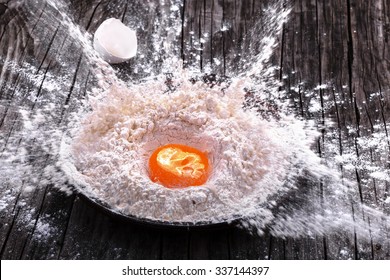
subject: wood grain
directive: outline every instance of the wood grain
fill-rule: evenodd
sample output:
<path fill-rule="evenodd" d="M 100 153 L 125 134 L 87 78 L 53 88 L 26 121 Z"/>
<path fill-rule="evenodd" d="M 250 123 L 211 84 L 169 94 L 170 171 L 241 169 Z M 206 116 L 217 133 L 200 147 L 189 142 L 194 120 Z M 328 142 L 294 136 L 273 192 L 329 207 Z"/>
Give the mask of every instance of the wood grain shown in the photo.
<path fill-rule="evenodd" d="M 161 46 L 156 38 L 170 38 L 171 34 L 160 26 L 176 24 L 181 33 L 169 50 L 182 59 L 185 67 L 193 67 L 200 72 L 228 76 L 235 73 L 248 53 L 261 50 L 262 46 L 250 36 L 267 24 L 267 16 L 263 11 L 274 1 L 236 0 L 183 0 L 178 13 L 172 18 L 164 18 L 163 14 L 170 10 L 170 6 L 179 1 L 108 1 L 96 0 L 82 1 L 66 0 L 57 2 L 70 18 L 66 18 L 47 1 L 12 1 L 0 2 L 0 159 L 7 159 L 11 154 L 28 153 L 31 169 L 25 170 L 35 174 L 33 181 L 19 179 L 0 181 L 1 194 L 11 193 L 13 198 L 0 212 L 0 253 L 2 259 L 351 259 L 390 259 L 390 239 L 364 241 L 354 230 L 335 234 L 294 238 L 274 237 L 267 229 L 262 237 L 235 227 L 222 230 L 198 231 L 164 231 L 118 220 L 97 209 L 75 195 L 67 196 L 45 179 L 47 170 L 55 166 L 55 158 L 23 133 L 23 117 L 17 110 L 23 107 L 33 119 L 42 110 L 47 110 L 47 102 L 54 101 L 54 108 L 50 121 L 65 129 L 70 115 L 97 82 L 90 66 L 90 57 L 83 52 L 83 45 L 72 37 L 65 20 L 72 20 L 83 33 L 92 34 L 103 20 L 109 17 L 119 17 L 126 25 L 137 29 L 140 41 L 138 62 L 132 61 L 113 67 L 120 78 L 137 81 L 161 70 L 164 57 L 156 59 L 154 55 Z M 315 120 L 322 133 L 315 148 L 319 156 L 325 156 L 330 146 L 337 142 L 339 155 L 353 153 L 356 158 L 369 158 L 373 164 L 388 169 L 390 143 L 388 139 L 390 88 L 390 5 L 387 0 L 359 1 L 343 0 L 296 0 L 291 2 L 292 8 L 290 19 L 284 24 L 270 63 L 278 66 L 279 72 L 275 74 L 281 83 L 280 92 L 285 92 L 295 113 L 305 119 Z M 368 227 L 375 218 L 362 208 L 363 204 L 389 209 L 384 203 L 390 192 L 389 184 L 377 181 L 363 169 L 350 170 L 340 164 L 339 168 L 344 177 L 356 182 L 348 211 L 353 215 L 363 217 Z M 358 138 L 384 133 L 388 143 L 386 153 L 360 146 Z M 319 201 L 325 202 L 330 195 L 321 183 L 312 187 L 312 191 Z M 55 92 L 48 89 L 49 81 L 54 77 L 61 77 L 60 88 Z M 137 65 L 146 64 L 151 58 L 156 60 L 149 73 L 138 71 Z M 334 131 L 329 131 L 321 126 L 331 119 L 336 123 Z M 314 100 L 321 105 L 321 110 L 313 112 L 310 107 Z M 53 230 L 50 235 L 40 231 L 45 224 Z M 315 90 L 317 85 L 328 85 Z M 34 185 L 31 192 L 25 190 Z"/>

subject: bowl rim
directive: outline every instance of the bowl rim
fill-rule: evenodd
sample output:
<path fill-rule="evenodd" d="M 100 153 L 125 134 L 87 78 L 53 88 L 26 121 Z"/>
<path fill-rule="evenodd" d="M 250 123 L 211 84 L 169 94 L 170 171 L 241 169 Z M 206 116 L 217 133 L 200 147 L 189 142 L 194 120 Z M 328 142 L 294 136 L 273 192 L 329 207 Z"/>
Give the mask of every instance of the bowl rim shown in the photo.
<path fill-rule="evenodd" d="M 152 219 L 143 217 L 139 217 L 135 215 L 131 214 L 126 214 L 119 211 L 113 208 L 107 203 L 98 198 L 90 196 L 82 190 L 82 187 L 73 184 L 70 185 L 75 193 L 84 201 L 111 217 L 115 219 L 120 220 L 126 222 L 134 223 L 145 226 L 157 229 L 170 230 L 201 230 L 224 229 L 235 226 L 239 225 L 242 218 L 238 216 L 231 219 L 228 219 L 215 222 L 209 221 L 187 222 L 156 220 Z"/>

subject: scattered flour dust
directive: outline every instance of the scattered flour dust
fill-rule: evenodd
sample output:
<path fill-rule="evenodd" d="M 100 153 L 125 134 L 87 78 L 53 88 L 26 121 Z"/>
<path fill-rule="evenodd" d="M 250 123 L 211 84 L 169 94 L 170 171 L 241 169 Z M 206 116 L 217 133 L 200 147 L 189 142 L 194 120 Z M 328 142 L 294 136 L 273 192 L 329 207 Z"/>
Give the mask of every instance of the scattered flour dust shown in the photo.
<path fill-rule="evenodd" d="M 292 184 L 287 184 L 301 173 L 292 170 L 302 168 L 303 157 L 306 164 L 319 159 L 308 148 L 316 134 L 309 135 L 304 123 L 283 115 L 278 122 L 264 120 L 252 110 L 243 108 L 244 99 L 243 80 L 234 81 L 226 88 L 209 86 L 201 82 L 192 83 L 185 73 L 181 75 L 174 91 L 167 91 L 167 87 L 161 79 L 151 80 L 138 85 L 114 85 L 93 103 L 92 109 L 63 142 L 61 152 L 63 163 L 63 169 L 71 179 L 72 184 L 79 187 L 88 196 L 103 202 L 122 214 L 166 222 L 184 222 L 191 223 L 228 221 L 253 213 L 265 220 L 272 218 L 270 200 L 275 199 L 274 195 L 288 191 Z M 213 170 L 207 182 L 202 186 L 179 189 L 169 189 L 149 180 L 147 164 L 149 157 L 155 149 L 170 142 L 192 146 L 207 153 Z"/>
<path fill-rule="evenodd" d="M 288 18 L 289 10 L 282 9 L 284 1 L 272 1 L 275 8 L 264 11 L 249 35 L 251 54 L 240 57 L 244 67 L 237 73 L 227 73 L 232 77 L 239 76 L 228 85 L 210 87 L 205 84 L 188 82 L 200 72 L 195 66 L 192 75 L 180 72 L 173 61 L 178 57 L 179 49 L 164 46 L 178 46 L 182 20 L 177 7 L 170 9 L 176 16 L 160 10 L 165 20 L 155 20 L 155 31 L 152 35 L 155 47 L 141 49 L 134 66 L 135 77 L 128 76 L 121 79 L 137 81 L 148 75 L 153 78 L 138 85 L 125 85 L 117 80 L 116 71 L 98 58 L 91 45 L 91 35 L 84 32 L 74 22 L 61 1 L 47 1 L 59 18 L 50 16 L 54 13 L 41 14 L 39 21 L 44 26 L 32 29 L 31 34 L 43 43 L 51 26 L 59 26 L 58 34 L 64 32 L 73 39 L 64 41 L 62 36 L 56 36 L 50 44 L 59 44 L 65 49 L 79 45 L 94 77 L 100 92 L 86 94 L 91 103 L 81 109 L 83 101 L 72 98 L 72 104 L 75 119 L 68 125 L 68 114 L 65 122 L 61 123 L 64 102 L 72 85 L 73 75 L 79 51 L 58 52 L 56 62 L 64 69 L 59 73 L 50 69 L 45 71 L 34 64 L 4 61 L 4 72 L 20 77 L 26 87 L 13 88 L 2 82 L 2 89 L 13 98 L 13 104 L 5 99 L 0 102 L 0 111 L 15 111 L 15 119 L 11 122 L 15 127 L 7 138 L 1 136 L 0 174 L 1 184 L 0 213 L 18 211 L 23 225 L 34 232 L 33 237 L 46 242 L 56 235 L 62 235 L 54 216 L 38 215 L 35 208 L 36 190 L 49 185 L 69 193 L 67 177 L 79 191 L 92 198 L 103 202 L 121 214 L 163 221 L 192 223 L 228 221 L 240 217 L 244 228 L 261 230 L 267 227 L 272 235 L 280 237 L 325 234 L 347 233 L 373 242 L 373 238 L 389 240 L 389 206 L 388 136 L 382 120 L 374 121 L 372 134 L 356 136 L 355 126 L 346 123 L 347 135 L 333 123 L 336 104 L 344 106 L 347 87 L 333 88 L 331 82 L 307 89 L 303 82 L 292 86 L 289 93 L 277 90 L 281 83 L 273 77 L 275 68 L 269 64 L 283 24 Z M 184 143 L 207 152 L 213 165 L 213 174 L 204 186 L 175 190 L 168 189 L 149 181 L 147 166 L 148 157 L 155 148 L 166 143 Z M 295 93 L 304 95 L 310 101 L 308 110 L 319 122 L 312 124 L 299 120 L 284 101 Z M 279 108 L 277 117 L 263 116 L 245 107 L 244 88 L 251 89 L 265 106 L 276 103 Z M 318 135 L 313 126 L 323 129 L 321 159 L 314 154 L 313 141 Z M 154 77 L 158 73 L 174 73 L 175 90 L 171 91 L 163 77 Z M 353 183 L 346 180 L 358 174 L 362 188 Z M 342 246 L 339 253 L 344 257 L 349 257 L 352 251 Z M 163 68 L 156 67 L 154 57 L 164 60 Z M 58 163 L 67 174 L 66 178 L 57 168 L 58 152 L 61 158 Z M 35 26 L 35 16 L 29 16 L 27 26 Z M 370 93 L 370 98 L 374 100 L 382 97 L 382 93 Z M 210 66 L 204 64 L 204 73 L 213 73 Z M 76 81 L 74 92 L 82 92 L 81 86 Z M 203 34 L 199 42 L 210 39 L 210 34 Z M 222 63 L 220 57 L 214 59 L 214 66 Z M 288 76 L 284 71 L 283 80 L 289 85 Z M 330 100 L 319 91 L 329 92 Z M 224 24 L 221 31 L 229 29 L 229 24 Z M 67 135 L 63 139 L 63 131 L 69 128 Z M 323 114 L 331 118 L 323 122 Z M 193 48 L 194 57 L 200 50 Z M 28 15 L 29 5 L 23 8 Z M 339 149 L 341 142 L 343 147 L 342 155 Z M 30 103 L 37 106 L 31 111 Z M 375 201 L 370 208 L 371 196 Z M 44 94 L 36 94 L 41 89 Z"/>

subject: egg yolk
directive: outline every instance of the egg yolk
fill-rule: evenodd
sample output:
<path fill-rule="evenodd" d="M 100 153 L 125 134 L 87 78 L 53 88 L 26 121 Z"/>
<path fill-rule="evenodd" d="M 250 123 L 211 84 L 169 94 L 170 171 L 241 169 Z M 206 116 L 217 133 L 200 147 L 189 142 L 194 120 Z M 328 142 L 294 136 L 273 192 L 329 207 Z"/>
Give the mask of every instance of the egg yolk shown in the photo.
<path fill-rule="evenodd" d="M 169 144 L 158 148 L 154 151 L 149 160 L 149 169 L 150 177 L 153 182 L 157 182 L 168 188 L 183 188 L 191 186 L 198 186 L 203 184 L 207 181 L 210 167 L 207 156 L 206 154 L 194 148 L 185 145 L 175 144 Z"/>

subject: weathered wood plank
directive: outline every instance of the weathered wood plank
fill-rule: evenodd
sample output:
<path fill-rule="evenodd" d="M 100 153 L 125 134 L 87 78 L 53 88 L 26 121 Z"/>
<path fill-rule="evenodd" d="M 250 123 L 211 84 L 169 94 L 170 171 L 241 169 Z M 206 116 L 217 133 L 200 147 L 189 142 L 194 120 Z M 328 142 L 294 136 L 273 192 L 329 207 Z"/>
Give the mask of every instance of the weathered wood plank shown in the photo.
<path fill-rule="evenodd" d="M 161 255 L 161 239 L 160 232 L 129 223 L 124 223 L 123 220 L 118 220 L 104 214 L 80 199 L 76 199 L 74 203 L 69 221 L 65 238 L 59 257 L 62 259 L 159 259 Z"/>
<path fill-rule="evenodd" d="M 191 236 L 190 232 L 174 231 L 168 231 L 166 232 L 162 232 L 161 237 L 162 235 L 161 254 L 161 259 L 175 259 L 179 260 L 184 259 L 190 259 L 190 244 Z"/>
<path fill-rule="evenodd" d="M 281 239 L 267 232 L 260 237 L 236 228 L 220 231 L 164 232 L 113 219 L 78 198 L 66 196 L 45 182 L 44 169 L 52 167 L 54 160 L 43 148 L 34 146 L 34 139 L 23 134 L 22 117 L 16 110 L 24 107 L 32 118 L 46 108 L 46 102 L 56 101 L 50 121 L 66 127 L 69 116 L 96 83 L 88 56 L 83 53 L 83 44 L 72 37 L 61 13 L 45 1 L 10 1 L 0 4 L 0 157 L 21 153 L 22 149 L 26 149 L 34 168 L 25 172 L 37 172 L 33 182 L 20 180 L 17 188 L 11 189 L 15 182 L 1 182 L 1 193 L 11 192 L 14 198 L 0 213 L 0 242 L 2 259 L 150 259 L 351 259 L 390 259 L 390 244 L 388 234 L 382 239 L 365 240 L 352 228 L 322 236 Z M 332 1 L 298 0 L 293 2 L 293 11 L 279 38 L 279 46 L 270 61 L 280 67 L 279 77 L 297 114 L 306 119 L 315 119 L 320 128 L 332 119 L 337 126 L 325 128 L 317 144 L 317 153 L 325 159 L 334 143 L 338 143 L 337 155 L 342 156 L 349 153 L 359 159 L 369 159 L 372 164 L 386 170 L 388 166 L 389 148 L 388 140 L 390 63 L 389 39 L 390 35 L 390 6 L 386 0 L 364 1 Z M 103 20 L 109 17 L 118 17 L 140 33 L 140 53 L 135 60 L 113 67 L 122 80 L 137 80 L 162 71 L 163 58 L 156 58 L 157 49 L 164 47 L 159 38 L 170 38 L 167 50 L 182 58 L 185 66 L 222 76 L 233 74 L 247 53 L 261 50 L 261 44 L 243 36 L 249 32 L 261 32 L 262 24 L 268 24 L 263 10 L 274 1 L 243 0 L 167 1 L 105 1 L 93 0 L 89 1 L 58 1 L 65 13 L 77 24 L 81 31 L 92 34 Z M 377 218 L 362 208 L 363 204 L 389 210 L 385 201 L 390 192 L 389 183 L 371 177 L 369 171 L 358 166 L 351 170 L 340 164 L 339 168 L 345 178 L 355 181 L 348 210 L 357 219 L 363 219 L 368 228 Z M 381 133 L 387 138 L 387 148 L 363 148 L 359 143 L 359 139 Z M 322 183 L 312 187 L 311 196 L 325 204 L 332 193 Z M 53 77 L 61 77 L 61 88 L 55 92 L 49 90 L 48 86 Z M 181 30 L 181 35 L 174 39 L 173 32 L 160 27 L 173 25 Z M 147 70 L 140 67 L 155 59 L 153 67 Z M 320 110 L 313 111 L 312 102 L 321 104 Z"/>
<path fill-rule="evenodd" d="M 229 235 L 230 255 L 231 259 L 260 259 L 262 260 L 270 258 L 270 251 L 271 236 L 267 231 L 263 236 L 259 236 L 255 233 L 251 233 L 246 230 L 238 228 L 231 228 Z"/>
<path fill-rule="evenodd" d="M 62 248 L 65 236 L 71 208 L 73 204 L 74 196 L 69 196 L 57 190 L 53 189 L 49 185 L 49 189 L 43 202 L 42 207 L 39 211 L 39 215 L 35 221 L 32 231 L 25 242 L 21 257 L 23 259 L 58 259 Z M 61 205 L 57 201 L 62 201 Z"/>
<path fill-rule="evenodd" d="M 209 231 L 205 231 L 195 231 L 190 233 L 189 250 L 189 259 L 230 259 L 230 251 L 228 235 L 228 230 L 217 230 Z"/>

